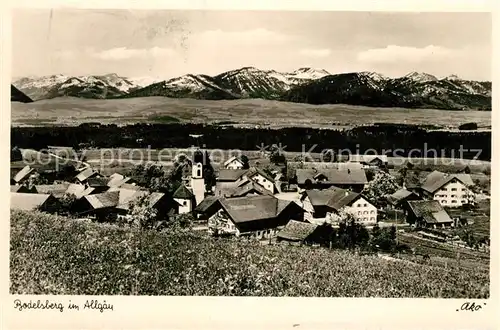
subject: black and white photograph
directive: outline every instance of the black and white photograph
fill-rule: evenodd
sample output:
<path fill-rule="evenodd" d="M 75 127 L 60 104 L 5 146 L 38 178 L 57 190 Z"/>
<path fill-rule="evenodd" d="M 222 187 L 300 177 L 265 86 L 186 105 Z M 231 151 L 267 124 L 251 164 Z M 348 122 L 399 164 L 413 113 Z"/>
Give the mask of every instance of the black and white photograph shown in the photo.
<path fill-rule="evenodd" d="M 480 310 L 473 302 L 490 298 L 490 216 L 492 188 L 492 13 L 483 12 L 438 12 L 149 9 L 23 8 L 12 10 L 12 58 L 11 65 L 9 294 L 17 296 L 15 310 L 77 308 L 25 297 L 29 295 L 72 296 L 158 296 L 384 298 L 462 298 L 456 309 Z M 109 299 L 98 298 L 78 307 L 106 311 L 114 308 Z"/>

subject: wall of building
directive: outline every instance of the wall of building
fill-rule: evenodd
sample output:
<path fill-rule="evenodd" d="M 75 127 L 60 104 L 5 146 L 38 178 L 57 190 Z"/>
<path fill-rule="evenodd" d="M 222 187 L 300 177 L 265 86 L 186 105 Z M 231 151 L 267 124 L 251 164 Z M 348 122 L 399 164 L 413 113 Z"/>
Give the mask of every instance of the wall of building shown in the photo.
<path fill-rule="evenodd" d="M 238 169 L 242 169 L 244 165 L 237 160 L 232 160 L 227 166 L 226 164 L 226 169 L 231 169 L 235 170 Z"/>
<path fill-rule="evenodd" d="M 432 199 L 436 200 L 443 206 L 454 207 L 458 207 L 464 204 L 468 204 L 474 202 L 474 196 L 472 192 L 464 184 L 457 180 L 455 180 L 450 182 L 434 193 Z"/>
<path fill-rule="evenodd" d="M 274 183 L 265 178 L 262 175 L 258 174 L 257 174 L 252 177 L 252 180 L 258 183 L 271 192 L 274 193 Z"/>
<path fill-rule="evenodd" d="M 362 197 L 359 198 L 350 206 L 343 207 L 345 211 L 353 215 L 356 219 L 358 221 L 363 224 L 367 225 L 371 225 L 377 223 L 377 208 L 365 199 Z"/>
<path fill-rule="evenodd" d="M 191 212 L 193 209 L 192 201 L 190 200 L 175 198 L 173 199 L 180 204 L 178 210 L 179 214 L 182 214 Z"/>

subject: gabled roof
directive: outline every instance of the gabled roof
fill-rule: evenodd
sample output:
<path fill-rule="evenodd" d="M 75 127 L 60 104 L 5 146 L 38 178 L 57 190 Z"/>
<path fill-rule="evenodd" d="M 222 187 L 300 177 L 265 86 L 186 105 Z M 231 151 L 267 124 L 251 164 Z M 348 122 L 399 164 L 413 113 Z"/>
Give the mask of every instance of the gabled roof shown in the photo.
<path fill-rule="evenodd" d="M 438 201 L 434 200 L 421 200 L 419 201 L 409 201 L 408 204 L 411 210 L 417 218 L 421 218 L 428 223 L 448 223 L 453 221 Z"/>
<path fill-rule="evenodd" d="M 135 184 L 123 183 L 125 184 L 121 184 L 118 188 L 120 188 L 125 189 L 139 191 L 144 190 L 146 189 L 142 187 Z"/>
<path fill-rule="evenodd" d="M 250 193 L 254 192 L 260 195 L 272 195 L 272 193 L 261 185 L 259 183 L 252 181 L 248 180 L 245 184 L 239 186 L 232 191 L 231 196 L 232 197 L 238 197 L 245 196 Z"/>
<path fill-rule="evenodd" d="M 33 168 L 32 168 L 28 165 L 27 165 L 19 171 L 14 177 L 13 179 L 15 182 L 19 182 L 27 178 L 34 170 Z"/>
<path fill-rule="evenodd" d="M 234 156 L 230 158 L 225 162 L 223 163 L 224 167 L 228 166 L 231 162 L 235 161 L 239 162 L 242 165 L 244 165 L 242 160 L 238 157 Z"/>
<path fill-rule="evenodd" d="M 86 199 L 93 208 L 94 209 L 107 208 L 112 207 L 116 207 L 119 203 L 119 192 L 117 191 L 108 191 L 103 193 L 84 196 L 83 198 Z"/>
<path fill-rule="evenodd" d="M 248 170 L 246 169 L 235 169 L 237 170 L 231 169 L 220 169 L 218 174 L 217 181 L 236 181 L 244 175 Z"/>
<path fill-rule="evenodd" d="M 116 206 L 118 209 L 127 210 L 129 209 L 131 203 L 138 199 L 140 197 L 147 195 L 148 199 L 149 206 L 154 207 L 165 195 L 164 193 L 156 192 L 149 193 L 144 190 L 133 190 L 121 188 L 111 188 L 106 192 L 114 192 L 118 193 L 118 200 Z"/>
<path fill-rule="evenodd" d="M 190 199 L 194 198 L 194 194 L 183 184 L 181 184 L 175 192 L 174 191 L 173 198 L 182 199 Z"/>
<path fill-rule="evenodd" d="M 304 241 L 317 229 L 318 225 L 294 220 L 290 220 L 285 226 L 277 235 L 277 237 L 288 240 L 293 241 Z"/>
<path fill-rule="evenodd" d="M 253 196 L 233 198 L 224 198 L 220 199 L 221 204 L 231 218 L 236 224 L 244 222 L 269 219 L 278 217 L 281 212 L 288 206 L 294 202 L 280 200 L 272 196 L 267 195 L 263 196 Z"/>
<path fill-rule="evenodd" d="M 23 193 L 11 192 L 10 203 L 10 208 L 13 210 L 34 210 L 38 207 L 44 204 L 52 196 L 49 194 L 45 194 Z"/>
<path fill-rule="evenodd" d="M 97 174 L 91 167 L 87 167 L 75 176 L 75 178 L 81 182 L 86 180 L 96 174 Z"/>
<path fill-rule="evenodd" d="M 245 174 L 245 175 L 250 178 L 258 174 L 259 174 L 271 182 L 274 183 L 274 179 L 268 175 L 265 171 L 260 168 L 256 167 L 251 167 L 250 170 L 249 168 Z"/>
<path fill-rule="evenodd" d="M 215 196 L 208 196 L 204 198 L 205 199 L 196 206 L 195 211 L 198 212 L 203 213 L 208 211 L 212 206 L 218 202 L 219 198 Z"/>
<path fill-rule="evenodd" d="M 335 187 L 331 187 L 333 188 L 322 190 L 307 190 L 305 193 L 309 199 L 313 207 L 318 207 L 325 206 L 338 211 L 343 207 L 350 205 L 363 195 L 351 191 Z"/>
<path fill-rule="evenodd" d="M 319 174 L 321 174 L 327 179 L 324 181 L 320 181 L 322 182 L 335 185 L 358 184 L 366 184 L 367 182 L 365 171 L 361 169 L 323 169 L 319 170 L 311 169 L 297 169 L 296 172 L 297 180 L 298 184 L 305 184 L 306 180 L 311 180 L 312 183 L 316 182 L 314 178 Z"/>
<path fill-rule="evenodd" d="M 387 195 L 387 200 L 394 204 L 399 203 L 399 202 L 404 200 L 411 196 L 417 196 L 416 194 L 404 188 L 398 190 L 392 194 L 388 196 Z"/>
<path fill-rule="evenodd" d="M 108 181 L 106 178 L 98 177 L 91 177 L 87 179 L 87 184 L 92 187 L 107 187 L 108 185 Z"/>
<path fill-rule="evenodd" d="M 59 197 L 63 196 L 66 192 L 70 185 L 69 181 L 64 183 L 57 184 L 43 185 L 35 185 L 36 191 L 41 194 L 51 194 L 55 196 L 55 197 Z"/>
<path fill-rule="evenodd" d="M 29 186 L 23 185 L 12 185 L 10 186 L 10 190 L 11 192 L 30 193 L 37 193 L 36 188 L 35 186 L 27 187 Z"/>
<path fill-rule="evenodd" d="M 421 186 L 421 188 L 431 193 L 433 193 L 448 183 L 455 179 L 463 183 L 464 185 L 469 186 L 473 184 L 472 180 L 469 174 L 449 174 L 438 171 L 433 171 L 427 176 Z"/>

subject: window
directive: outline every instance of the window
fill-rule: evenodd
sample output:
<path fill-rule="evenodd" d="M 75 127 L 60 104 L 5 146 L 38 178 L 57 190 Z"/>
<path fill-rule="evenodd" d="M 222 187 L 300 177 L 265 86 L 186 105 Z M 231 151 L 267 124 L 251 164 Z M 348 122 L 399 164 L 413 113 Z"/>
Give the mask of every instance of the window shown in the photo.
<path fill-rule="evenodd" d="M 466 191 L 466 188 L 461 188 L 461 191 Z"/>
<path fill-rule="evenodd" d="M 363 213 L 360 211 L 358 211 L 358 215 L 361 215 Z"/>
<path fill-rule="evenodd" d="M 368 214 L 369 212 L 368 211 L 364 211 L 363 214 Z"/>
<path fill-rule="evenodd" d="M 451 188 L 451 191 L 457 191 L 457 188 Z"/>
<path fill-rule="evenodd" d="M 451 195 L 452 198 L 456 198 L 458 196 L 456 195 Z"/>
<path fill-rule="evenodd" d="M 183 206 L 186 206 L 187 205 L 187 201 L 183 201 Z"/>
<path fill-rule="evenodd" d="M 446 200 L 442 200 L 441 203 L 446 204 Z"/>
<path fill-rule="evenodd" d="M 375 212 L 373 209 L 370 213 L 370 214 L 374 214 Z"/>
<path fill-rule="evenodd" d="M 370 220 L 374 221 L 375 219 L 375 217 L 371 217 Z"/>
<path fill-rule="evenodd" d="M 461 202 L 462 204 L 466 204 L 468 202 L 466 200 L 462 200 Z"/>
<path fill-rule="evenodd" d="M 199 168 L 197 171 L 197 177 L 201 177 L 201 171 Z"/>
<path fill-rule="evenodd" d="M 366 203 L 362 206 L 367 207 L 367 204 Z"/>
<path fill-rule="evenodd" d="M 442 188 L 441 191 L 447 191 L 447 188 Z"/>
<path fill-rule="evenodd" d="M 457 203 L 457 200 L 452 200 L 451 203 Z"/>

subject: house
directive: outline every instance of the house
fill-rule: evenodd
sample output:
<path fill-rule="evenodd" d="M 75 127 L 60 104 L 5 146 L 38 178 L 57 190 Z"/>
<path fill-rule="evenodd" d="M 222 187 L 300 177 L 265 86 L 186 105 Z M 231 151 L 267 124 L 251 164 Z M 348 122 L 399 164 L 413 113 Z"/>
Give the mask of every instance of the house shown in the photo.
<path fill-rule="evenodd" d="M 208 196 L 199 204 L 198 204 L 194 210 L 197 219 L 206 221 L 213 215 L 222 207 L 219 201 L 219 198 L 215 196 Z"/>
<path fill-rule="evenodd" d="M 280 200 L 270 195 L 257 196 L 230 198 L 222 198 L 218 199 L 218 209 L 208 220 L 209 231 L 213 233 L 215 232 L 231 234 L 238 236 L 252 236 L 260 239 L 272 237 L 292 219 L 302 221 L 303 217 L 303 209 L 293 202 Z"/>
<path fill-rule="evenodd" d="M 392 194 L 385 197 L 386 200 L 391 207 L 396 208 L 402 208 L 408 200 L 420 200 L 421 198 L 416 194 L 415 193 L 404 188 L 398 190 Z"/>
<path fill-rule="evenodd" d="M 103 177 L 98 176 L 94 176 L 87 179 L 85 186 L 89 188 L 93 188 L 93 192 L 96 193 L 101 193 L 106 191 L 110 188 L 108 185 L 108 179 Z"/>
<path fill-rule="evenodd" d="M 27 165 L 20 170 L 20 171 L 15 174 L 11 180 L 11 184 L 20 184 L 27 181 L 30 177 L 35 171 L 35 169 L 30 167 L 31 166 Z"/>
<path fill-rule="evenodd" d="M 296 171 L 297 183 L 300 189 L 322 189 L 329 188 L 334 186 L 339 188 L 350 189 L 357 192 L 361 192 L 364 188 L 368 181 L 364 169 L 336 168 L 330 169 L 297 169 Z"/>
<path fill-rule="evenodd" d="M 40 194 L 50 194 L 57 198 L 61 198 L 66 192 L 67 191 L 70 184 L 69 182 L 63 182 L 65 183 L 53 184 L 39 185 L 35 185 L 35 187 L 36 191 Z"/>
<path fill-rule="evenodd" d="M 302 195 L 300 200 L 302 204 L 301 207 L 306 211 L 305 220 L 316 223 L 328 222 L 333 224 L 337 224 L 339 219 L 337 214 L 344 212 L 351 214 L 358 222 L 364 225 L 376 225 L 378 212 L 376 207 L 363 196 L 362 194 L 335 187 L 323 190 L 306 190 Z"/>
<path fill-rule="evenodd" d="M 68 194 L 73 195 L 78 199 L 83 198 L 81 197 L 89 195 L 93 193 L 94 193 L 94 188 L 86 186 L 82 184 L 70 184 L 67 189 L 65 193 Z"/>
<path fill-rule="evenodd" d="M 407 222 L 418 227 L 433 228 L 442 228 L 449 227 L 453 226 L 454 222 L 443 208 L 441 204 L 436 200 L 422 200 L 418 201 L 408 201 L 407 203 L 406 214 Z"/>
<path fill-rule="evenodd" d="M 178 189 L 174 192 L 173 197 L 174 201 L 176 201 L 179 205 L 179 214 L 188 213 L 192 212 L 196 202 L 195 197 L 191 190 L 190 190 L 183 184 L 181 184 Z"/>
<path fill-rule="evenodd" d="M 37 193 L 36 187 L 32 185 L 31 186 L 25 185 L 12 185 L 10 186 L 10 190 L 11 192 L 24 193 Z"/>
<path fill-rule="evenodd" d="M 229 169 L 221 169 L 218 175 L 215 188 L 215 195 L 222 197 L 228 193 L 228 191 L 232 191 L 243 184 L 249 183 L 247 181 L 252 181 L 258 184 L 272 194 L 278 192 L 275 181 L 271 176 L 261 169 L 256 167 L 252 167 L 249 169 L 239 169 L 235 170 Z"/>
<path fill-rule="evenodd" d="M 388 164 L 388 159 L 387 155 L 365 155 L 356 154 L 352 155 L 349 155 L 349 162 L 354 162 L 362 164 L 364 168 L 379 167 L 386 167 Z"/>
<path fill-rule="evenodd" d="M 320 227 L 319 225 L 301 221 L 291 220 L 285 225 L 285 227 L 278 232 L 276 236 L 278 242 L 287 242 L 293 244 L 311 244 L 317 242 L 315 235 Z"/>
<path fill-rule="evenodd" d="M 59 202 L 53 195 L 49 194 L 41 194 L 25 193 L 11 192 L 10 201 L 10 210 L 17 210 L 32 211 L 38 209 L 45 211 L 52 212 L 56 210 Z"/>
<path fill-rule="evenodd" d="M 230 158 L 223 164 L 223 165 L 225 169 L 233 169 L 231 170 L 243 169 L 245 165 L 243 161 L 238 157 L 234 156 Z"/>
<path fill-rule="evenodd" d="M 251 180 L 246 177 L 242 177 L 242 178 L 235 182 L 216 182 L 215 193 L 217 197 L 223 197 L 227 198 L 234 197 L 241 197 L 251 195 L 272 195 L 272 193 L 257 182 Z"/>
<path fill-rule="evenodd" d="M 80 171 L 75 177 L 76 182 L 79 183 L 86 183 L 89 178 L 98 177 L 103 177 L 98 172 L 94 171 L 91 167 L 87 167 Z"/>
<path fill-rule="evenodd" d="M 76 213 L 80 215 L 90 216 L 94 216 L 99 220 L 114 220 L 118 217 L 116 216 L 122 211 L 116 208 L 119 204 L 120 191 L 108 191 L 106 192 L 97 194 L 89 195 L 84 196 L 76 202 L 75 209 Z"/>
<path fill-rule="evenodd" d="M 422 198 L 437 200 L 441 205 L 451 207 L 458 207 L 467 204 L 473 204 L 475 200 L 474 194 L 470 188 L 473 184 L 473 182 L 469 174 L 450 174 L 437 171 L 433 171 L 425 178 L 421 185 Z"/>
<path fill-rule="evenodd" d="M 126 183 L 133 184 L 134 182 L 134 180 L 132 178 L 128 177 L 126 177 L 118 173 L 113 173 L 115 174 L 110 175 L 108 179 L 107 186 L 111 187 L 112 188 L 116 188 L 120 187 L 124 184 Z"/>

